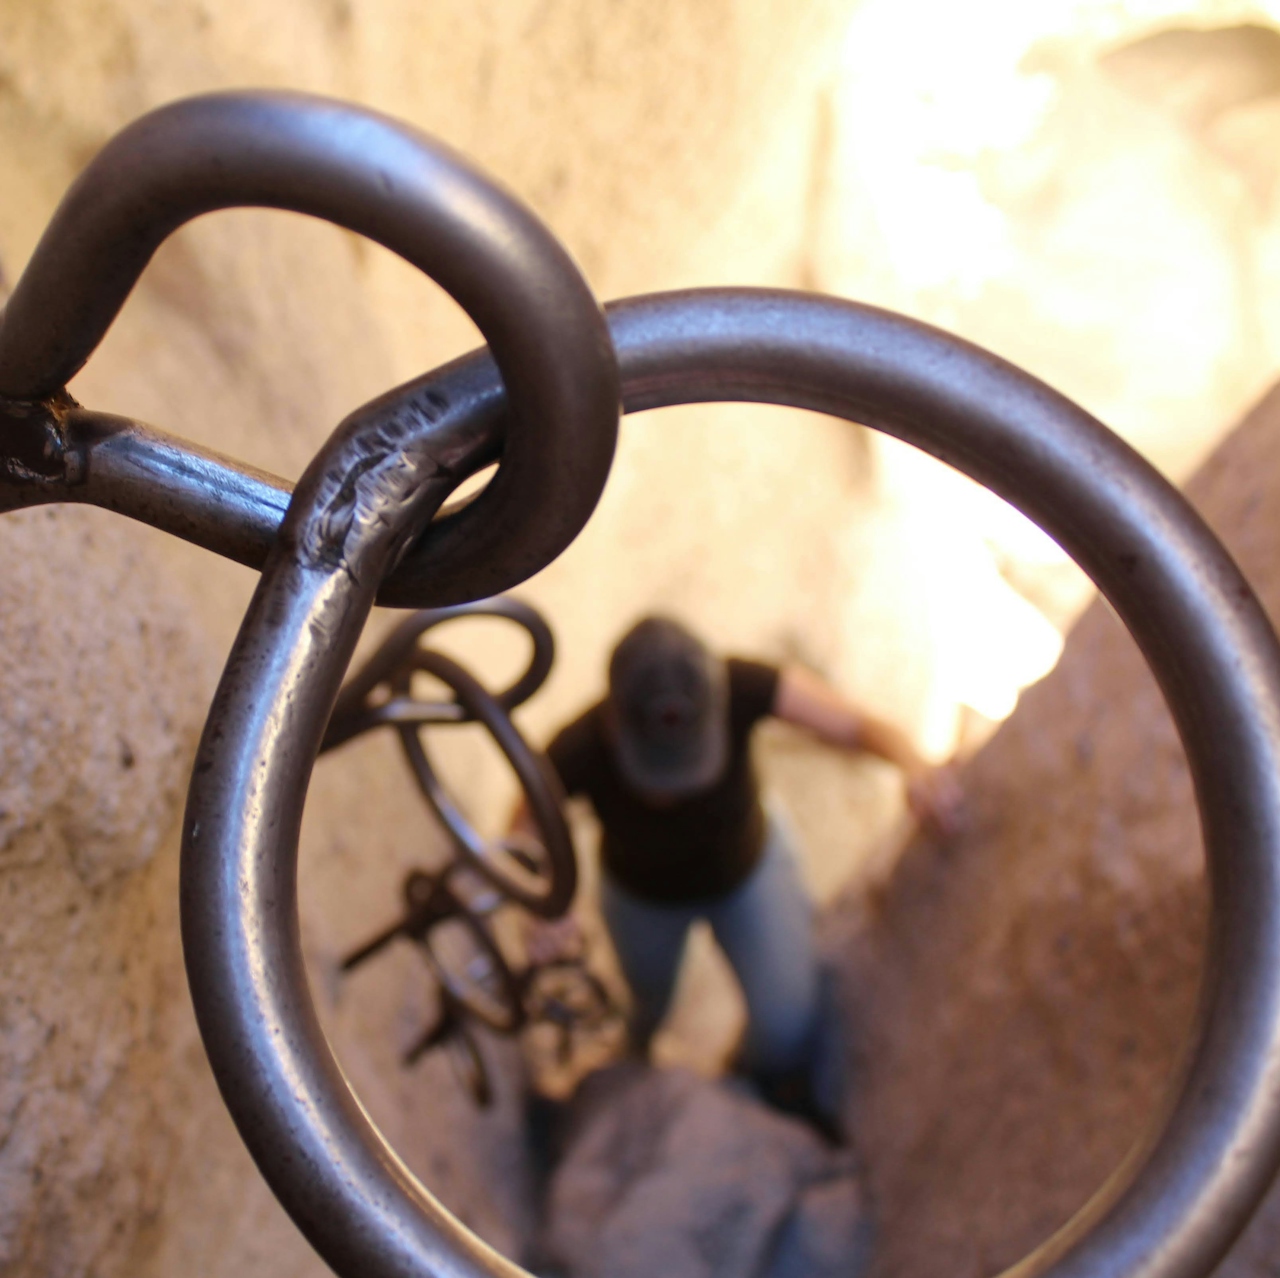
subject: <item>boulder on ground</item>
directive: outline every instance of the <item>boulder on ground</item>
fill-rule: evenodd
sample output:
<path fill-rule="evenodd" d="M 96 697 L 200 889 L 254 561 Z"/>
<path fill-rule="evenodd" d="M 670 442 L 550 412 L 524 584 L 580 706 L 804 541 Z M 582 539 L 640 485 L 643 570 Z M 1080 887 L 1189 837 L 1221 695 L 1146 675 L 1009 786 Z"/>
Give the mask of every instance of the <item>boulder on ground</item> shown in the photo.
<path fill-rule="evenodd" d="M 589 1077 L 571 1102 L 564 1123 L 563 1151 L 549 1184 L 540 1268 L 579 1278 L 749 1278 L 856 1278 L 869 1251 L 869 1227 L 854 1157 L 850 1151 L 831 1149 L 807 1124 L 766 1107 L 746 1087 L 731 1080 L 706 1080 L 686 1071 L 627 1062 Z"/>

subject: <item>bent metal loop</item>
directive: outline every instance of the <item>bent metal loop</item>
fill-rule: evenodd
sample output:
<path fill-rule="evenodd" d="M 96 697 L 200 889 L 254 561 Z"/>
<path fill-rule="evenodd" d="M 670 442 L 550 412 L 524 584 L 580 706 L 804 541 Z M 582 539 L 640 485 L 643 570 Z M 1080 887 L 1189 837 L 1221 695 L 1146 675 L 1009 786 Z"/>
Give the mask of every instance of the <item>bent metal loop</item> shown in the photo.
<path fill-rule="evenodd" d="M 1009 1273 L 1077 1278 L 1193 1278 L 1213 1269 L 1269 1185 L 1280 1154 L 1280 647 L 1257 601 L 1223 548 L 1175 491 L 1126 446 L 1069 401 L 1004 362 L 937 330 L 857 304 L 795 293 L 723 290 L 634 298 L 609 309 L 608 330 L 569 259 L 528 213 L 437 145 L 379 116 L 318 100 L 254 93 L 190 100 L 145 117 L 110 144 L 67 196 L 9 303 L 0 332 L 0 393 L 7 398 L 4 496 L 10 506 L 50 500 L 94 500 L 264 569 L 211 710 L 192 781 L 184 840 L 181 915 L 191 989 L 206 1047 L 225 1099 L 262 1172 L 311 1243 L 344 1276 L 519 1274 L 458 1222 L 406 1170 L 364 1115 L 324 1041 L 303 974 L 296 903 L 297 838 L 308 779 L 349 657 L 374 601 L 438 605 L 500 592 L 553 558 L 589 517 L 612 457 L 617 389 L 610 334 L 628 411 L 710 400 L 756 400 L 814 409 L 883 429 L 954 465 L 1025 511 L 1088 571 L 1134 635 L 1165 692 L 1191 763 L 1207 848 L 1213 910 L 1201 1015 L 1159 1119 L 1083 1211 Z M 84 412 L 60 389 L 100 339 L 157 242 L 187 216 L 236 203 L 265 204 L 324 216 L 391 246 L 439 280 L 477 321 L 492 349 L 430 374 L 351 415 L 317 456 L 288 501 L 288 486 L 133 423 Z M 496 478 L 476 501 L 444 519 L 431 518 L 462 477 L 501 456 Z"/>
<path fill-rule="evenodd" d="M 420 792 L 450 836 L 456 854 L 496 887 L 503 897 L 539 915 L 556 918 L 568 908 L 577 886 L 576 858 L 563 812 L 563 794 L 556 774 L 543 757 L 529 747 L 509 715 L 542 685 L 554 661 L 554 637 L 544 618 L 532 606 L 507 596 L 415 613 L 405 620 L 339 691 L 320 748 L 322 754 L 375 727 L 394 726 Z M 430 761 L 420 730 L 427 725 L 481 722 L 514 773 L 538 837 L 531 842 L 511 837 L 493 840 L 483 838 L 452 799 Z M 462 617 L 494 617 L 513 622 L 527 633 L 532 645 L 527 667 L 509 687 L 493 695 L 465 669 L 440 652 L 419 647 L 419 640 L 434 627 Z M 432 675 L 454 694 L 443 702 L 422 702 L 411 695 L 412 675 L 419 671 Z M 391 693 L 384 701 L 370 695 L 382 687 Z"/>

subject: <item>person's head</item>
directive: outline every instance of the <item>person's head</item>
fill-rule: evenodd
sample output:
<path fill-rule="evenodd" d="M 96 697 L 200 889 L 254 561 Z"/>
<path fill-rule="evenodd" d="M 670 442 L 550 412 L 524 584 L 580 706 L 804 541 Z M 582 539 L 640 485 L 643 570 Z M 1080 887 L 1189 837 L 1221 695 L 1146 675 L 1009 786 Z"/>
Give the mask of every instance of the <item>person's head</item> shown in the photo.
<path fill-rule="evenodd" d="M 625 780 L 637 790 L 664 799 L 676 799 L 711 785 L 723 772 L 729 753 L 727 678 L 724 664 L 694 635 L 669 617 L 649 616 L 637 623 L 617 644 L 610 659 L 608 705 L 619 766 Z"/>

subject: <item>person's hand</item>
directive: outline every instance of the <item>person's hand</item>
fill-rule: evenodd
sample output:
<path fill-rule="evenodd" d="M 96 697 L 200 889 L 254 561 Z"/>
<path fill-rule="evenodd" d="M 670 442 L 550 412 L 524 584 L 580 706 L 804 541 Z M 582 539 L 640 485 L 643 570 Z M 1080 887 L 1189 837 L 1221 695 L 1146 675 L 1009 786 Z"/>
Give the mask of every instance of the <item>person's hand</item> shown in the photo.
<path fill-rule="evenodd" d="M 527 923 L 524 941 L 527 960 L 530 966 L 538 966 L 561 961 L 576 961 L 582 957 L 585 947 L 585 941 L 580 924 L 574 915 L 567 914 L 555 919 L 531 918 Z"/>
<path fill-rule="evenodd" d="M 907 777 L 907 801 L 911 811 L 925 828 L 945 839 L 953 838 L 963 831 L 966 821 L 966 809 L 965 796 L 954 767 L 947 765 L 939 767 L 923 767 Z"/>

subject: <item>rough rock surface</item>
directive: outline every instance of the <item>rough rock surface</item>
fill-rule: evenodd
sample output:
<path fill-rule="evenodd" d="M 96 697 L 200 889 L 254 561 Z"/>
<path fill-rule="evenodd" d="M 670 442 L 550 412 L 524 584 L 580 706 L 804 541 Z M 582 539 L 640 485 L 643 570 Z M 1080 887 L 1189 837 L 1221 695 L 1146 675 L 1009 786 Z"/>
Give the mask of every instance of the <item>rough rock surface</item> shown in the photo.
<path fill-rule="evenodd" d="M 1031 692 L 966 774 L 975 818 L 966 838 L 945 850 L 924 840 L 911 847 L 875 899 L 847 902 L 831 921 L 858 1047 L 851 1116 L 878 1220 L 874 1278 L 976 1278 L 1014 1262 L 1070 1216 L 1113 1170 L 1158 1103 L 1192 1014 L 1200 969 L 1205 904 L 1200 833 L 1184 758 L 1160 694 L 1131 640 L 1105 605 L 1097 603 L 1074 629 L 1059 667 Z M 1280 614 L 1280 394 L 1279 389 L 1265 398 L 1192 483 L 1188 493 L 1242 565 L 1275 622 Z M 1280 1193 L 1273 1193 L 1220 1271 L 1231 1276 L 1265 1272 L 1280 1237 Z"/>
<path fill-rule="evenodd" d="M 677 1278 L 856 1278 L 865 1262 L 871 1237 L 852 1154 L 829 1149 L 803 1122 L 779 1115 L 731 1084 L 703 1079 L 681 1069 L 653 1069 L 631 1061 L 589 1077 L 571 1103 L 563 1154 L 551 1178 L 542 1246 L 544 1268 L 574 1278 L 644 1278 L 655 1273 Z"/>
<path fill-rule="evenodd" d="M 180 1153 L 164 1077 L 171 1067 L 172 1009 L 184 985 L 170 926 L 172 865 L 157 869 L 156 853 L 171 828 L 199 716 L 189 632 L 166 594 L 162 573 L 120 523 L 83 510 L 49 509 L 11 515 L 0 521 L 5 570 L 0 576 L 0 697 L 7 729 L 0 737 L 0 872 L 5 902 L 5 946 L 0 978 L 0 1272 L 71 1273 L 87 1254 L 105 1268 L 137 1257 Z"/>

